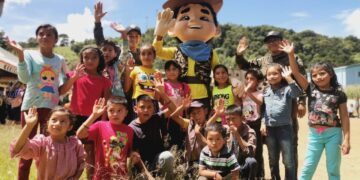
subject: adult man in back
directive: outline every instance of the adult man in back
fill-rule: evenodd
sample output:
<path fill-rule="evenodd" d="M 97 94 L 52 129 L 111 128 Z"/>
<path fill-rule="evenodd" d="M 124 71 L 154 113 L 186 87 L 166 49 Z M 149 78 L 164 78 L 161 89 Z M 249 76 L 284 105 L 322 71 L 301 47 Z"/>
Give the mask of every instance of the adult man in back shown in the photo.
<path fill-rule="evenodd" d="M 240 69 L 245 70 L 252 68 L 259 68 L 264 75 L 266 71 L 267 66 L 271 63 L 277 63 L 283 66 L 289 66 L 289 61 L 288 54 L 280 50 L 280 47 L 283 41 L 283 37 L 281 33 L 277 31 L 269 31 L 264 39 L 264 43 L 267 45 L 268 53 L 262 57 L 249 61 L 245 59 L 244 54 L 248 46 L 246 38 L 240 39 L 236 54 L 236 62 Z M 298 129 L 299 129 L 297 117 L 301 118 L 305 115 L 306 111 L 306 96 L 304 95 L 299 98 L 298 100 L 293 102 L 292 110 L 292 115 L 294 134 L 294 150 L 295 168 L 297 172 L 298 164 L 298 153 L 297 149 L 298 141 Z M 301 73 L 306 75 L 306 73 L 302 60 L 296 55 L 296 60 L 298 64 Z M 258 176 L 264 176 L 263 166 L 264 167 L 263 163 L 259 162 L 258 161 L 259 165 Z M 296 178 L 297 174 L 296 172 Z"/>

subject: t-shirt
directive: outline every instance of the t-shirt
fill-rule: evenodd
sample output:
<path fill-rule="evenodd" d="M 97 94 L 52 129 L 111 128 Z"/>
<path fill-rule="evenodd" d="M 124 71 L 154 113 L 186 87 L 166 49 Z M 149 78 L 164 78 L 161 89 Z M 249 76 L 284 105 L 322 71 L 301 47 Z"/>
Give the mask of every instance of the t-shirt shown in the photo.
<path fill-rule="evenodd" d="M 313 83 L 310 83 L 306 91 L 308 98 L 308 104 L 309 114 L 308 116 L 309 120 L 308 124 L 311 126 L 317 125 L 333 127 L 341 127 L 341 123 L 339 118 L 337 114 L 338 113 L 339 105 L 347 102 L 347 96 L 343 91 L 339 90 L 330 90 L 326 91 L 318 89 Z"/>
<path fill-rule="evenodd" d="M 260 117 L 260 106 L 253 101 L 248 95 L 244 95 L 242 98 L 242 104 L 243 108 L 242 111 L 246 121 L 251 122 L 258 120 Z M 260 91 L 256 91 L 252 93 L 255 97 L 262 96 L 262 92 Z"/>
<path fill-rule="evenodd" d="M 132 121 L 129 125 L 134 131 L 135 136 L 134 137 L 134 150 L 139 152 L 143 161 L 152 164 L 157 154 L 161 153 L 164 149 L 164 144 L 163 137 L 165 130 L 165 123 L 166 121 L 164 115 L 160 112 L 156 114 L 155 114 L 146 122 L 142 124 L 138 123 L 136 119 Z"/>
<path fill-rule="evenodd" d="M 19 157 L 27 160 L 32 159 L 36 160 L 37 174 L 37 179 L 41 180 L 48 179 L 79 179 L 85 167 L 85 159 L 86 155 L 83 146 L 80 141 L 75 136 L 68 137 L 65 143 L 60 143 L 53 141 L 50 136 L 45 137 L 44 135 L 40 134 L 34 137 L 33 139 L 27 140 L 25 144 L 18 154 L 14 154 L 14 148 L 16 141 L 13 141 L 10 145 L 10 149 L 11 157 Z"/>
<path fill-rule="evenodd" d="M 153 98 L 154 98 L 155 92 L 155 87 L 152 81 L 154 80 L 154 73 L 156 72 L 155 69 L 151 68 L 147 68 L 142 66 L 135 66 L 135 68 L 131 71 L 130 76 L 131 80 L 132 78 L 133 92 L 132 99 L 136 99 L 137 97 L 141 95 L 146 94 Z"/>
<path fill-rule="evenodd" d="M 235 97 L 234 97 L 232 89 L 232 85 L 228 85 L 227 87 L 221 89 L 216 86 L 213 89 L 212 93 L 213 105 L 216 106 L 218 105 L 219 101 L 221 98 L 224 99 L 224 105 L 225 109 L 229 106 L 234 104 L 235 102 Z M 225 116 L 224 116 L 217 118 L 216 122 L 222 122 L 222 124 L 227 124 L 225 118 Z"/>
<path fill-rule="evenodd" d="M 117 125 L 113 124 L 108 121 L 99 121 L 90 126 L 88 133 L 89 134 L 88 139 L 94 141 L 95 145 L 95 170 L 94 179 L 107 179 L 114 178 L 118 179 L 123 178 L 127 179 L 128 178 L 126 162 L 127 162 L 127 157 L 129 157 L 132 149 L 133 143 L 133 130 L 128 126 L 124 124 Z"/>
<path fill-rule="evenodd" d="M 92 109 L 95 102 L 95 100 L 99 99 L 100 97 L 104 97 L 104 92 L 110 89 L 111 87 L 111 81 L 108 79 L 102 76 L 94 76 L 86 74 L 78 79 L 77 79 L 73 86 L 71 102 L 70 107 L 73 114 L 78 115 L 84 116 L 88 116 L 92 113 Z M 70 72 L 66 74 L 68 78 L 69 77 L 73 76 L 74 72 Z"/>
<path fill-rule="evenodd" d="M 182 103 L 183 98 L 187 95 L 190 94 L 190 89 L 188 85 L 188 84 L 182 82 L 178 83 L 165 82 L 164 85 L 165 92 L 168 96 L 175 104 L 176 106 L 180 106 Z"/>
<path fill-rule="evenodd" d="M 22 105 L 20 110 L 27 110 L 31 107 L 35 106 L 38 108 L 47 108 L 51 109 L 58 105 L 59 101 L 59 94 L 58 90 L 59 86 L 63 84 L 63 79 L 66 72 L 66 64 L 64 59 L 61 55 L 54 54 L 54 56 L 50 58 L 43 56 L 40 51 L 32 50 L 24 50 L 24 62 L 19 62 L 17 67 L 18 77 L 21 82 L 27 85 Z"/>
<path fill-rule="evenodd" d="M 199 167 L 205 167 L 205 169 L 212 170 L 217 172 L 223 177 L 227 176 L 228 175 L 233 171 L 239 170 L 240 166 L 234 154 L 224 145 L 222 149 L 220 151 L 217 156 L 213 155 L 212 154 L 208 146 L 205 146 L 202 150 L 200 156 L 199 163 Z"/>
<path fill-rule="evenodd" d="M 264 113 L 264 117 L 262 121 L 264 122 L 266 126 L 275 127 L 287 125 L 292 125 L 291 117 L 292 113 L 292 106 L 293 100 L 297 98 L 298 96 L 302 94 L 302 90 L 294 81 L 288 85 L 282 84 L 282 86 L 277 89 L 272 89 L 270 86 L 265 89 L 263 94 L 265 107 Z"/>
<path fill-rule="evenodd" d="M 157 41 L 156 38 L 153 42 L 153 45 L 156 50 L 156 56 L 160 58 L 166 60 L 172 60 L 175 58 L 175 54 L 177 50 L 177 48 L 176 47 L 172 47 L 164 48 L 163 45 L 163 41 Z M 203 84 L 189 84 L 189 86 L 191 90 L 192 97 L 193 99 L 197 99 L 208 98 L 209 96 L 207 92 L 206 86 Z M 194 60 L 190 57 L 188 57 L 188 67 L 187 76 L 195 76 L 195 60 Z M 218 63 L 219 65 L 219 58 L 216 51 L 212 50 L 211 68 L 213 69 Z"/>

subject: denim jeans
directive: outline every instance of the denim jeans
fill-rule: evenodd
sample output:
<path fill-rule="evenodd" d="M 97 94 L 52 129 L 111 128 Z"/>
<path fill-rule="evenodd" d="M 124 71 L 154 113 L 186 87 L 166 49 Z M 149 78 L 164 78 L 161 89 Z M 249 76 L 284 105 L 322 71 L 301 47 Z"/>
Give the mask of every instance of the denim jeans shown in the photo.
<path fill-rule="evenodd" d="M 323 151 L 325 148 L 326 159 L 326 163 L 328 175 L 329 180 L 340 180 L 340 169 L 341 155 L 339 146 L 341 145 L 342 141 L 342 129 L 337 127 L 332 128 L 327 128 L 324 132 L 319 133 L 316 128 L 310 128 L 309 135 L 309 141 L 307 151 L 303 168 L 299 179 L 304 180 L 311 180 L 314 173 Z"/>
<path fill-rule="evenodd" d="M 294 151 L 293 146 L 293 129 L 291 125 L 283 125 L 285 126 L 269 127 L 268 125 L 267 130 L 268 134 L 265 139 L 268 149 L 269 157 L 269 161 L 271 176 L 273 180 L 280 180 L 279 166 L 279 162 L 280 152 L 282 152 L 282 157 L 285 168 L 285 180 L 293 180 L 296 178 L 295 171 Z"/>

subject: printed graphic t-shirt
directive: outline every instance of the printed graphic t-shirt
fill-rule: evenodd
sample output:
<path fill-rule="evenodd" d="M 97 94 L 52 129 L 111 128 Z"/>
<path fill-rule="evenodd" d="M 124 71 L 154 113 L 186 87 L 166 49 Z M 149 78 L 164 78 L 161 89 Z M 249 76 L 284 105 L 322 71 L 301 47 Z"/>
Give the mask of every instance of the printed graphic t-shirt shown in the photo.
<path fill-rule="evenodd" d="M 89 134 L 88 139 L 94 141 L 96 149 L 95 156 L 95 172 L 94 179 L 108 179 L 112 178 L 119 179 L 120 177 L 124 178 L 128 178 L 126 162 L 131 152 L 133 143 L 133 130 L 128 126 L 124 124 L 117 125 L 113 124 L 108 121 L 99 121 L 89 127 L 88 134 Z"/>
<path fill-rule="evenodd" d="M 19 62 L 17 67 L 18 75 L 19 80 L 23 83 L 27 85 L 22 105 L 21 110 L 27 110 L 31 107 L 35 106 L 38 108 L 47 108 L 51 109 L 57 105 L 59 101 L 59 94 L 58 90 L 59 86 L 63 84 L 63 80 L 65 76 L 66 70 L 66 66 L 64 58 L 60 55 L 54 54 L 54 56 L 50 58 L 43 56 L 40 51 L 32 50 L 24 50 L 24 62 Z"/>

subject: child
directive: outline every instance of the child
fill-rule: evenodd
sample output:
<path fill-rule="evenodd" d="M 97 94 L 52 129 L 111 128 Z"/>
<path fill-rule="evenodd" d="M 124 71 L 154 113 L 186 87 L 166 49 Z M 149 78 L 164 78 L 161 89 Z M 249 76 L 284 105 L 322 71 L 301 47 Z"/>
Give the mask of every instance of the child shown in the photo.
<path fill-rule="evenodd" d="M 255 131 L 246 124 L 245 124 L 241 106 L 235 105 L 231 105 L 226 108 L 225 114 L 226 120 L 229 127 L 230 136 L 228 140 L 228 147 L 235 155 L 240 165 L 240 175 L 242 179 L 256 179 L 256 174 L 257 162 L 255 158 L 257 145 L 257 139 Z"/>
<path fill-rule="evenodd" d="M 264 177 L 263 151 L 263 147 L 262 136 L 260 131 L 261 123 L 261 107 L 263 103 L 262 100 L 263 100 L 262 91 L 257 90 L 258 85 L 263 79 L 262 73 L 257 69 L 249 69 L 245 74 L 245 84 L 244 93 L 241 97 L 242 111 L 246 124 L 250 126 L 256 133 L 256 145 L 255 158 L 258 164 L 258 167 L 256 175 L 259 179 Z"/>
<path fill-rule="evenodd" d="M 223 113 L 224 105 L 224 101 L 222 98 L 219 102 L 219 106 L 215 108 L 215 112 L 209 120 L 210 121 L 206 121 L 208 110 L 202 102 L 198 101 L 191 101 L 191 97 L 186 97 L 183 101 L 182 105 L 178 106 L 175 112 L 170 115 L 170 117 L 184 129 L 186 129 L 185 148 L 185 158 L 187 166 L 187 175 L 190 179 L 193 178 L 195 169 L 192 167 L 195 167 L 199 160 L 201 150 L 206 144 L 206 139 L 204 136 L 205 132 L 205 127 L 210 124 L 215 122 L 216 119 Z M 185 108 L 189 108 L 188 110 L 190 119 L 183 118 L 180 114 Z"/>
<path fill-rule="evenodd" d="M 71 113 L 67 110 L 61 107 L 54 108 L 49 114 L 48 126 L 47 129 L 49 136 L 37 135 L 33 138 L 29 140 L 29 136 L 33 128 L 37 125 L 38 117 L 37 108 L 33 107 L 28 110 L 28 113 L 24 112 L 24 118 L 26 123 L 22 131 L 17 140 L 10 145 L 11 157 L 20 157 L 24 159 L 35 159 L 37 168 L 37 179 L 79 179 L 83 171 L 85 164 L 85 154 L 84 149 L 80 141 L 75 137 L 67 135 L 73 126 L 73 119 Z"/>
<path fill-rule="evenodd" d="M 127 179 L 129 178 L 126 164 L 131 152 L 133 143 L 133 130 L 122 122 L 124 121 L 127 114 L 127 100 L 123 97 L 112 97 L 107 101 L 107 105 L 105 107 L 105 99 L 101 98 L 95 102 L 92 113 L 89 117 L 80 127 L 77 132 L 77 136 L 80 138 L 86 138 L 95 142 L 95 152 L 96 156 L 95 161 L 95 173 L 92 179 Z M 94 124 L 91 124 L 104 113 L 105 109 L 106 109 L 109 121 L 99 121 Z"/>
<path fill-rule="evenodd" d="M 169 179 L 173 177 L 173 162 L 174 158 L 170 151 L 164 151 L 164 141 L 163 136 L 165 133 L 165 127 L 166 117 L 176 109 L 175 105 L 167 96 L 164 91 L 164 86 L 162 81 L 159 76 L 154 82 L 156 88 L 155 89 L 160 96 L 161 97 L 160 102 L 168 107 L 168 111 L 163 111 L 155 113 L 154 101 L 149 95 L 145 94 L 138 96 L 136 100 L 136 105 L 134 106 L 134 110 L 138 117 L 132 121 L 129 125 L 134 131 L 134 150 L 139 152 L 142 160 L 149 165 L 149 170 L 154 170 L 158 168 L 160 172 L 160 174 L 165 175 L 164 179 Z M 144 148 L 146 147 L 152 147 L 150 148 Z"/>
<path fill-rule="evenodd" d="M 118 58 L 120 53 L 120 49 L 119 48 L 114 42 L 109 40 L 105 40 L 102 27 L 101 26 L 101 19 L 105 16 L 106 12 L 104 13 L 102 9 L 102 4 L 101 2 L 97 2 L 94 7 L 95 7 L 94 14 L 95 21 L 94 36 L 97 46 L 100 47 L 100 48 L 103 53 L 105 61 L 105 68 L 103 72 L 102 72 L 105 77 L 111 80 L 112 84 L 111 93 L 114 96 L 120 96 L 125 97 L 125 96 L 122 85 L 121 78 L 123 70 L 123 66 L 121 62 Z"/>
<path fill-rule="evenodd" d="M 229 75 L 227 67 L 221 64 L 219 64 L 214 67 L 213 71 L 214 83 L 215 85 L 212 91 L 212 96 L 213 106 L 217 106 L 220 98 L 224 99 L 225 107 L 226 108 L 231 105 L 236 104 L 234 103 L 239 101 L 238 100 L 237 95 L 234 95 L 234 89 L 230 82 L 229 77 Z M 219 123 L 226 124 L 226 120 L 223 116 L 215 120 Z"/>
<path fill-rule="evenodd" d="M 279 64 L 274 63 L 269 65 L 266 74 L 266 78 L 270 86 L 265 89 L 263 94 L 264 110 L 264 117 L 261 126 L 261 132 L 266 137 L 265 141 L 268 147 L 270 171 L 272 179 L 280 179 L 279 168 L 279 160 L 280 152 L 282 153 L 283 161 L 285 168 L 285 179 L 296 179 L 293 140 L 294 132 L 293 132 L 291 115 L 292 113 L 292 100 L 298 97 L 302 91 L 291 77 L 291 71 L 287 68 L 282 69 Z M 287 83 L 283 80 L 287 80 Z"/>
<path fill-rule="evenodd" d="M 217 124 L 212 124 L 206 127 L 205 134 L 207 146 L 202 149 L 199 162 L 199 180 L 214 179 L 216 180 L 221 179 L 226 179 L 237 180 L 239 176 L 239 171 L 240 167 L 237 161 L 235 156 L 232 152 L 228 150 L 227 146 L 225 144 L 226 131 L 221 125 Z"/>
<path fill-rule="evenodd" d="M 77 65 L 75 70 L 66 74 L 69 79 L 63 86 L 62 91 L 66 92 L 73 86 L 70 106 L 71 110 L 76 116 L 76 121 L 74 125 L 74 130 L 75 132 L 92 113 L 92 107 L 97 99 L 104 97 L 107 99 L 110 95 L 111 81 L 102 76 L 101 74 L 105 66 L 105 62 L 102 53 L 98 48 L 89 46 L 82 49 L 80 53 L 80 64 Z"/>
<path fill-rule="evenodd" d="M 21 82 L 17 81 L 11 86 L 8 96 L 8 102 L 10 102 L 11 107 L 9 113 L 9 117 L 7 118 L 11 121 L 13 121 L 13 124 L 20 124 L 21 106 L 24 93 L 25 89 L 24 85 Z"/>
<path fill-rule="evenodd" d="M 154 99 L 155 97 L 155 93 L 153 81 L 156 70 L 153 67 L 153 65 L 156 55 L 154 47 L 152 45 L 146 44 L 147 45 L 143 45 L 140 49 L 140 57 L 142 64 L 141 66 L 136 66 L 132 69 L 131 67 L 127 66 L 125 72 L 125 83 L 124 88 L 125 92 L 128 92 L 132 85 L 133 92 L 132 96 L 132 100 L 133 106 L 136 104 L 136 100 L 138 96 L 145 94 L 150 96 L 150 97 Z M 159 108 L 157 103 L 158 102 L 154 101 L 155 107 L 155 112 L 158 112 Z M 137 115 L 134 115 L 133 119 L 135 119 Z"/>
<path fill-rule="evenodd" d="M 294 59 L 294 44 L 284 41 L 281 47 L 288 54 L 290 61 L 290 65 L 294 76 L 299 84 L 305 91 L 308 97 L 309 121 L 310 130 L 309 135 L 309 142 L 303 169 L 300 176 L 300 180 L 311 180 L 321 156 L 323 150 L 325 149 L 326 153 L 326 162 L 329 179 L 340 179 L 340 163 L 341 159 L 340 150 L 345 155 L 349 153 L 350 149 L 350 124 L 347 112 L 347 97 L 337 80 L 337 77 L 331 65 L 327 63 L 320 62 L 313 65 L 310 71 L 311 79 L 310 84 L 307 80 L 299 71 Z M 337 114 L 339 110 L 340 119 Z"/>
<path fill-rule="evenodd" d="M 39 50 L 27 50 L 23 51 L 22 47 L 14 41 L 7 39 L 7 43 L 11 48 L 15 50 L 18 55 L 19 62 L 17 68 L 19 81 L 27 85 L 21 108 L 21 111 L 26 111 L 31 107 L 36 106 L 39 117 L 38 122 L 40 125 L 40 134 L 46 134 L 46 122 L 49 112 L 59 103 L 59 88 L 62 83 L 62 78 L 66 72 L 66 64 L 63 57 L 54 53 L 54 47 L 58 40 L 58 33 L 55 27 L 49 24 L 42 24 L 35 31 L 37 43 L 39 44 Z M 27 161 L 21 159 L 19 163 L 19 179 L 28 179 L 29 173 L 30 173 L 31 159 Z M 33 138 L 37 131 L 37 125 L 35 125 L 28 138 Z M 22 112 L 21 114 L 21 122 L 23 127 L 25 124 L 25 120 Z"/>
<path fill-rule="evenodd" d="M 189 86 L 185 83 L 184 82 L 180 82 L 179 79 L 181 72 L 181 68 L 179 64 L 175 61 L 171 60 L 167 61 L 166 61 L 164 68 L 167 81 L 164 82 L 164 86 L 165 92 L 168 96 L 174 103 L 177 107 L 181 105 L 184 98 L 190 96 L 190 90 Z M 184 129 L 182 129 L 180 125 L 179 125 L 175 122 L 171 120 L 168 120 L 168 122 L 167 127 L 170 139 L 169 144 L 170 142 L 170 146 L 175 145 L 180 149 L 182 149 L 184 144 L 185 133 Z M 185 114 L 180 112 L 181 116 Z"/>
<path fill-rule="evenodd" d="M 76 120 L 74 124 L 74 131 L 76 132 L 86 119 L 91 115 L 92 111 L 92 107 L 97 99 L 101 97 L 105 97 L 107 99 L 110 95 L 111 81 L 101 75 L 105 65 L 104 58 L 99 48 L 93 47 L 86 47 L 81 50 L 80 55 L 80 64 L 77 65 L 75 71 L 67 73 L 68 81 L 64 84 L 62 90 L 64 94 L 67 91 L 73 86 L 71 99 L 70 106 L 71 111 L 76 115 Z M 90 178 L 93 173 L 93 167 L 94 157 L 93 142 L 84 140 L 85 148 L 87 155 L 86 162 L 90 164 L 87 168 L 87 173 Z"/>

